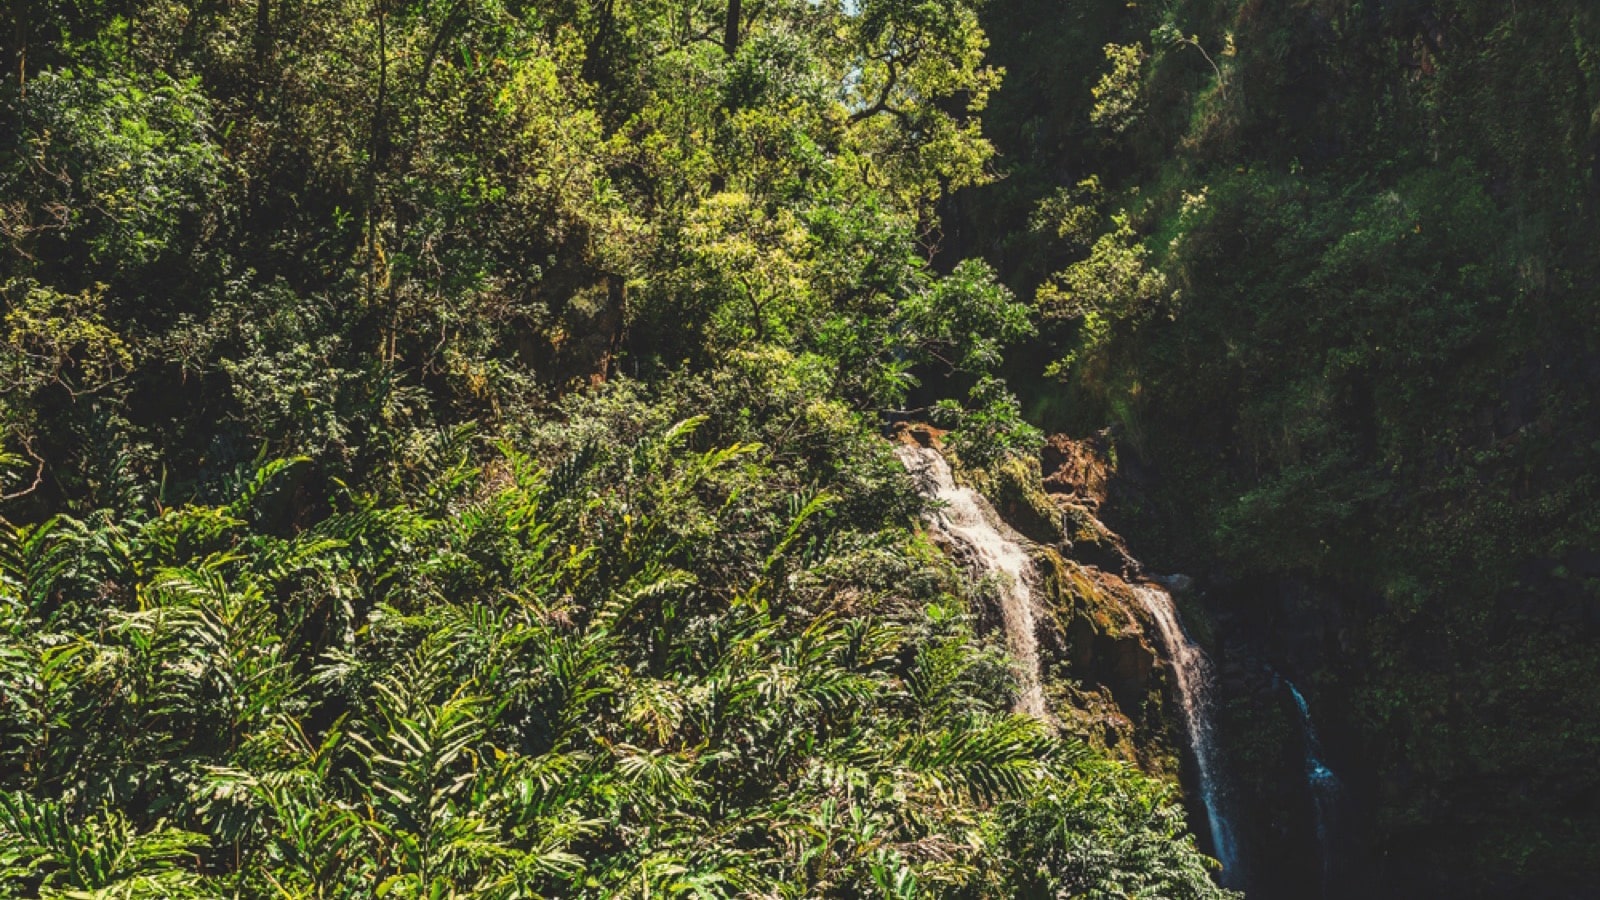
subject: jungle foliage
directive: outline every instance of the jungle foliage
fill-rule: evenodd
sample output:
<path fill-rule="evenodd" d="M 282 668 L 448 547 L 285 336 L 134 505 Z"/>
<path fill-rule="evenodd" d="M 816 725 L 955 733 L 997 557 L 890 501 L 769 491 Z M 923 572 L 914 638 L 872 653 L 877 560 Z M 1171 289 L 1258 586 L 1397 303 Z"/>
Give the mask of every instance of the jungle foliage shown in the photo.
<path fill-rule="evenodd" d="M 1054 383 L 1022 392 L 1030 418 L 1079 433 L 1112 425 L 1123 457 L 1159 474 L 1161 485 L 1108 512 L 1158 568 L 1210 572 L 1232 598 L 1229 613 L 1267 636 L 1268 652 L 1315 689 L 1319 708 L 1343 730 L 1396 895 L 1584 895 L 1600 870 L 1594 755 L 1600 744 L 1600 694 L 1593 685 L 1600 614 L 1600 435 L 1593 405 L 1600 392 L 1600 259 L 1600 9 L 1584 1 L 1525 4 L 1453 0 L 1275 3 L 1184 0 L 1158 4 L 1017 2 L 990 6 L 983 17 L 1011 86 L 997 93 L 987 122 L 1009 177 L 958 197 L 965 251 L 989 258 L 1009 286 L 1038 300 L 1041 337 L 1011 372 L 1048 368 Z"/>
<path fill-rule="evenodd" d="M 1059 891 L 1205 896 L 1216 893 L 1166 788 L 1055 738 L 1041 722 L 1009 712 L 1015 689 L 1006 659 L 973 636 L 964 585 L 938 552 L 905 526 L 917 503 L 887 447 L 868 433 L 852 466 L 818 482 L 826 462 L 734 437 L 738 386 L 688 385 L 714 414 L 661 425 L 678 404 L 645 402 L 622 387 L 583 401 L 592 411 L 525 437 L 482 455 L 470 430 L 443 432 L 416 448 L 400 482 L 341 492 L 324 515 L 290 528 L 277 518 L 304 458 L 263 465 L 213 503 L 50 520 L 5 530 L 3 568 L 0 851 L 5 896 L 787 896 L 1047 896 Z M 836 453 L 853 435 L 818 409 L 800 417 Z"/>
<path fill-rule="evenodd" d="M 981 261 L 935 267 L 940 198 L 993 176 L 978 116 L 998 81 L 973 4 L 962 0 L 691 2 L 17 0 L 0 13 L 0 462 L 0 897 L 814 897 L 1219 896 L 1171 789 L 1010 712 L 1015 688 L 1005 656 L 973 630 L 975 587 L 918 533 L 919 499 L 876 427 L 917 388 L 966 398 L 943 406 L 973 459 L 1023 452 L 1037 439 L 997 372 L 1006 346 L 1033 333 L 1033 317 Z"/>

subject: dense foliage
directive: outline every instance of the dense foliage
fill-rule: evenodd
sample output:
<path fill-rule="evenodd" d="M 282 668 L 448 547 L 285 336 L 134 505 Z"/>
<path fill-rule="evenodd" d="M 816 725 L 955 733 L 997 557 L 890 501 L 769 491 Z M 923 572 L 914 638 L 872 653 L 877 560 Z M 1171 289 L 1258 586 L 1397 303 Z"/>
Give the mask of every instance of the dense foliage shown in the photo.
<path fill-rule="evenodd" d="M 1103 759 L 1011 709 L 1015 688 L 1007 659 L 972 630 L 981 593 L 917 532 L 921 502 L 876 430 L 880 415 L 928 381 L 973 461 L 1025 452 L 1038 439 L 996 371 L 1006 346 L 1033 333 L 1031 315 L 979 261 L 934 268 L 940 197 L 991 177 L 977 114 L 998 82 L 973 5 L 962 0 L 623 3 L 501 0 L 256 0 L 250 3 L 18 0 L 0 13 L 0 434 L 0 896 L 1219 897 L 1170 786 Z"/>
<path fill-rule="evenodd" d="M 961 198 L 966 250 L 988 256 L 1018 293 L 1037 291 L 1044 337 L 1025 365 L 1049 369 L 1057 384 L 1029 393 L 1031 415 L 1077 431 L 1113 424 L 1124 459 L 1154 464 L 1161 486 L 1122 504 L 1123 531 L 1145 536 L 1135 549 L 1160 566 L 1209 573 L 1232 590 L 1214 592 L 1237 630 L 1254 629 L 1272 662 L 1311 686 L 1318 711 L 1337 722 L 1344 763 L 1373 811 L 1373 846 L 1398 894 L 1587 896 L 1600 869 L 1596 773 L 1600 605 L 1600 436 L 1592 406 L 1600 391 L 1597 242 L 1600 237 L 1600 8 L 1586 1 L 1514 4 L 1460 0 L 1273 3 L 1188 0 L 1164 4 L 1080 3 L 998 3 L 984 17 L 1011 86 L 997 94 L 988 124 L 1012 177 Z"/>
<path fill-rule="evenodd" d="M 8 896 L 89 890 L 112 896 L 1016 896 L 1020 892 L 1157 890 L 1163 896 L 1209 896 L 1209 880 L 1162 789 L 1053 738 L 1039 721 L 1008 712 L 1014 686 L 1004 658 L 975 642 L 960 585 L 937 552 L 902 526 L 916 501 L 887 448 L 819 408 L 783 424 L 821 454 L 863 444 L 851 468 L 826 476 L 828 461 L 747 442 L 701 445 L 726 436 L 739 388 L 701 382 L 687 387 L 715 416 L 661 425 L 670 408 L 615 389 L 588 401 L 596 411 L 525 439 L 561 463 L 548 467 L 506 444 L 475 468 L 470 432 L 445 433 L 418 449 L 402 483 L 339 497 L 327 515 L 288 528 L 282 497 L 304 460 L 264 465 L 216 505 L 54 520 L 6 531 L 0 682 L 4 689 L 0 857 Z"/>
<path fill-rule="evenodd" d="M 715 360 L 735 348 L 767 343 L 820 351 L 838 363 L 835 391 L 861 404 L 893 404 L 906 393 L 910 368 L 931 355 L 954 365 L 993 363 L 994 345 L 1028 326 L 976 262 L 941 280 L 926 265 L 932 203 L 942 191 L 983 180 L 990 149 L 973 118 L 996 81 L 972 7 L 958 2 L 707 4 L 277 3 L 247 4 L 93 3 L 41 10 L 14 3 L 8 37 L 0 182 L 7 252 L 0 265 L 5 307 L 8 447 L 48 461 L 39 508 L 108 496 L 113 458 L 184 492 L 254 458 L 263 440 L 343 475 L 394 456 L 383 445 L 396 430 L 518 418 L 558 392 L 625 367 L 632 375 Z"/>

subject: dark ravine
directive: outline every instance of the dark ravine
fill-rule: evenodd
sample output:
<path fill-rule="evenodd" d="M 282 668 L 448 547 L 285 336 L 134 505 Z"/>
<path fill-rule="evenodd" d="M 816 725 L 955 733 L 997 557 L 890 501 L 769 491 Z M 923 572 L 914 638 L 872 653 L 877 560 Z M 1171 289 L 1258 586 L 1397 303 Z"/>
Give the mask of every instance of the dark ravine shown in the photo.
<path fill-rule="evenodd" d="M 1009 72 L 988 120 L 1008 177 L 949 203 L 958 254 L 982 253 L 1018 294 L 1033 293 L 1049 311 L 1039 340 L 1007 359 L 1024 410 L 1041 429 L 1084 434 L 1114 425 L 1122 480 L 1159 472 L 1103 516 L 1151 567 L 1196 575 L 1229 653 L 1213 653 L 1242 734 L 1228 735 L 1256 769 L 1242 777 L 1272 858 L 1311 871 L 1309 810 L 1294 706 L 1261 667 L 1293 673 L 1345 790 L 1344 827 L 1370 877 L 1355 897 L 1589 898 L 1600 875 L 1600 692 L 1592 675 L 1600 665 L 1600 308 L 1593 302 L 1600 279 L 1600 7 L 1588 0 L 1514 4 L 1467 0 L 1362 3 L 1187 0 L 1158 4 L 1000 0 L 985 9 L 996 61 Z M 1285 896 L 1304 896 L 1316 886 L 1283 878 Z"/>
<path fill-rule="evenodd" d="M 1183 741 L 1182 766 L 1146 766 L 1182 778 L 1193 800 L 1191 822 L 1223 864 L 1219 881 L 1260 900 L 1352 900 L 1373 895 L 1378 858 L 1370 849 L 1370 801 L 1363 802 L 1330 760 L 1350 755 L 1350 736 L 1336 734 L 1341 757 L 1329 752 L 1324 723 L 1301 688 L 1278 673 L 1283 660 L 1311 667 L 1335 663 L 1324 649 L 1341 637 L 1340 624 L 1300 614 L 1300 628 L 1264 631 L 1235 612 L 1240 585 L 1228 585 L 1210 593 L 1189 576 L 1153 577 L 1121 538 L 1099 519 L 1102 511 L 1130 501 L 1129 491 L 1144 492 L 1160 486 L 1146 474 L 1141 484 L 1125 484 L 1103 435 L 1080 441 L 1060 435 L 1050 438 L 1042 454 L 1036 494 L 1018 483 L 1028 480 L 1024 470 L 1007 477 L 957 468 L 958 478 L 971 478 L 997 499 L 993 507 L 981 493 L 966 492 L 1038 561 L 1055 557 L 1094 579 L 1135 627 L 1137 644 L 1158 659 L 1159 681 L 1116 675 L 1105 659 L 1127 655 L 1131 646 L 1074 619 L 1061 637 L 1048 633 L 1058 618 L 1040 609 L 1038 647 L 1047 673 L 1052 655 L 1060 656 L 1072 676 L 1092 683 L 1119 684 L 1118 695 L 1164 694 L 1162 721 L 1131 729 L 1127 740 L 1152 746 Z M 1003 523 L 1009 519 L 1041 520 L 1044 505 L 1058 515 L 1062 532 L 1055 543 L 1032 542 Z M 1287 615 L 1310 602 L 1310 587 L 1263 589 Z M 1069 593 L 1042 584 L 1035 601 L 1046 607 L 1073 603 Z M 1083 713 L 1054 704 L 1058 724 L 1070 728 Z M 923 435 L 918 457 L 934 454 L 938 435 Z M 1204 651 L 1185 625 L 1191 616 L 1200 620 Z M 1098 641 L 1106 647 L 1101 659 L 1085 649 Z M 1330 707 L 1349 703 L 1330 696 Z"/>

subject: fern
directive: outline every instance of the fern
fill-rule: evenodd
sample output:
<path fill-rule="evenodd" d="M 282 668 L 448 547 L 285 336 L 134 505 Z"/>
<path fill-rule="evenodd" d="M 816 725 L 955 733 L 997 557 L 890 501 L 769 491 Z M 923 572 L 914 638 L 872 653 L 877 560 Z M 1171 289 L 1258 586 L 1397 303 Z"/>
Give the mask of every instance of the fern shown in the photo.
<path fill-rule="evenodd" d="M 590 442 L 553 468 L 511 449 L 486 462 L 469 430 L 429 432 L 377 493 L 342 489 L 329 513 L 287 531 L 265 528 L 255 511 L 300 461 L 258 462 L 224 506 L 179 505 L 158 514 L 55 519 L 0 534 L 0 786 L 11 789 L 0 828 L 0 871 L 17 892 L 118 896 L 491 897 L 1002 896 L 1039 878 L 1009 860 L 1051 860 L 1049 885 L 1180 893 L 1206 877 L 1169 797 L 1055 738 L 1034 720 L 1002 715 L 1009 665 L 977 642 L 950 567 L 934 567 L 906 530 L 841 519 L 849 501 L 836 483 L 813 485 L 753 440 L 699 449 L 708 420 L 691 416 L 622 447 Z"/>
<path fill-rule="evenodd" d="M 61 804 L 38 800 L 21 793 L 0 793 L 0 878 L 12 885 L 31 884 L 34 891 L 49 892 L 81 890 L 108 897 L 203 896 L 199 876 L 179 864 L 193 859 L 193 851 L 206 843 L 202 835 L 171 828 L 160 822 L 147 831 L 136 831 L 125 817 L 114 811 L 81 819 L 72 818 Z"/>

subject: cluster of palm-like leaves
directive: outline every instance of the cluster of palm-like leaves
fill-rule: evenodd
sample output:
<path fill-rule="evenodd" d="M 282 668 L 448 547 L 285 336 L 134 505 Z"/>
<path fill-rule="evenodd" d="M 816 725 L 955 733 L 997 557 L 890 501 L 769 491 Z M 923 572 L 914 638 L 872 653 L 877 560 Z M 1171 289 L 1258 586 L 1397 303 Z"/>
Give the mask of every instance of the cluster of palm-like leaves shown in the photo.
<path fill-rule="evenodd" d="M 975 640 L 949 568 L 901 522 L 841 522 L 825 485 L 795 491 L 760 445 L 697 448 L 694 419 L 625 446 L 588 444 L 547 467 L 509 448 L 474 456 L 470 434 L 441 435 L 384 492 L 341 496 L 311 525 L 273 522 L 264 500 L 301 460 L 270 463 L 242 481 L 227 504 L 0 528 L 0 896 L 542 897 L 860 897 L 1065 895 L 1202 896 L 1210 890 L 1205 869 L 1163 791 L 1054 739 L 1038 721 L 1012 714 L 1004 660 Z"/>

